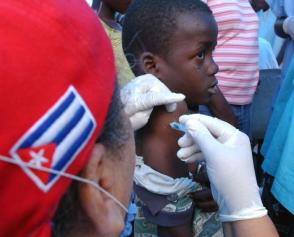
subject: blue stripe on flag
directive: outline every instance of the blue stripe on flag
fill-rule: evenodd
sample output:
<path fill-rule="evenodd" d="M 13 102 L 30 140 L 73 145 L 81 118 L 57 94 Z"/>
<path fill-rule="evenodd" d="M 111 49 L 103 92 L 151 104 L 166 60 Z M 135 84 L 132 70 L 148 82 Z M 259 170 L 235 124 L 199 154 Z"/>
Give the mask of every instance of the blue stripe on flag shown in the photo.
<path fill-rule="evenodd" d="M 56 136 L 53 140 L 52 142 L 58 145 L 58 144 L 62 142 L 62 141 L 67 135 L 76 125 L 81 119 L 85 113 L 85 108 L 81 107 L 80 106 L 71 119 L 64 127 Z"/>
<path fill-rule="evenodd" d="M 18 149 L 21 149 L 26 148 L 32 146 L 34 142 L 42 136 L 44 132 L 50 128 L 50 127 L 60 116 L 69 106 L 74 100 L 76 96 L 75 96 L 73 92 L 71 92 L 64 100 L 55 110 L 52 114 L 48 116 L 48 117 L 31 135 L 27 138 L 23 142 Z"/>
<path fill-rule="evenodd" d="M 58 163 L 53 167 L 51 167 L 55 170 L 62 170 L 67 163 L 72 159 L 72 157 L 83 144 L 87 139 L 90 133 L 91 133 L 94 126 L 94 125 L 93 121 L 90 120 L 87 126 L 83 132 L 74 142 L 69 148 L 69 149 L 60 159 Z M 57 175 L 51 174 L 48 182 L 51 182 L 56 176 Z"/>

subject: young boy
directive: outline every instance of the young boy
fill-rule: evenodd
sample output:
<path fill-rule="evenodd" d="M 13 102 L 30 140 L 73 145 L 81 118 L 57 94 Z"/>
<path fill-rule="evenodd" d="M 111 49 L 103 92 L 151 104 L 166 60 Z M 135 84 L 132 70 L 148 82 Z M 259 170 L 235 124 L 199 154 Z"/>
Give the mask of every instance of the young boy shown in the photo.
<path fill-rule="evenodd" d="M 190 194 L 199 187 L 189 176 L 188 166 L 177 158 L 177 140 L 181 134 L 171 129 L 169 123 L 177 120 L 180 115 L 189 112 L 187 107 L 194 107 L 198 104 L 208 103 L 210 99 L 217 91 L 217 82 L 215 78 L 218 68 L 211 56 L 217 40 L 217 26 L 211 11 L 203 2 L 196 0 L 136 0 L 129 8 L 124 19 L 123 34 L 123 48 L 129 62 L 136 76 L 148 73 L 155 75 L 172 91 L 183 93 L 186 97 L 186 103 L 179 103 L 175 113 L 169 114 L 159 107 L 153 111 L 148 125 L 137 134 L 137 152 L 138 156 L 135 174 L 135 191 L 138 198 L 138 205 L 142 205 L 138 215 L 138 219 L 135 224 L 135 236 L 157 236 L 164 237 L 183 236 L 187 237 L 192 236 L 192 224 L 194 205 Z M 215 229 L 216 217 L 212 215 L 205 225 L 214 224 L 214 228 L 206 229 L 205 236 L 215 236 L 219 226 Z M 198 224 L 196 232 L 200 235 L 204 223 L 196 217 Z M 199 228 L 199 223 L 203 225 Z M 153 224 L 157 225 L 155 229 Z"/>
<path fill-rule="evenodd" d="M 131 2 L 131 0 L 102 0 L 100 6 L 97 10 L 103 26 L 107 34 L 111 41 L 114 51 L 116 68 L 118 81 L 120 86 L 124 86 L 127 82 L 131 80 L 135 77 L 130 68 L 124 54 L 122 49 L 121 36 L 122 27 L 115 19 L 115 13 L 118 12 L 124 14 Z"/>

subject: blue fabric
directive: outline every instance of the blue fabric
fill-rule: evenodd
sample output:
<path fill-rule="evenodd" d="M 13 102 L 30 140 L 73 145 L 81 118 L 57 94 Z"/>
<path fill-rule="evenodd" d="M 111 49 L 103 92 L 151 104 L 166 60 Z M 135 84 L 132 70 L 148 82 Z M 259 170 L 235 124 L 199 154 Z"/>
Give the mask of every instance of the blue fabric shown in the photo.
<path fill-rule="evenodd" d="M 135 197 L 134 193 L 132 193 L 128 208 L 128 213 L 126 214 L 125 221 L 125 225 L 124 229 L 121 234 L 120 237 L 126 237 L 131 235 L 133 230 L 132 223 L 134 221 L 136 214 L 137 210 L 135 202 Z"/>
<path fill-rule="evenodd" d="M 284 57 L 283 57 L 282 74 L 282 78 L 285 78 L 289 68 L 289 66 L 291 62 L 292 58 L 294 54 L 294 40 L 290 39 L 286 39 L 286 43 L 287 45 L 285 51 Z M 294 1 L 293 2 L 294 4 Z"/>
<path fill-rule="evenodd" d="M 250 120 L 251 124 L 251 135 L 253 139 L 264 139 L 265 135 L 273 110 L 272 106 L 276 97 L 277 97 L 278 90 L 280 86 L 281 80 L 281 69 L 268 69 L 266 70 L 260 70 L 258 87 L 257 87 L 251 106 L 251 116 Z"/>
<path fill-rule="evenodd" d="M 293 0 L 266 0 L 266 1 L 270 6 L 272 10 L 275 14 L 275 15 L 279 17 L 280 16 L 289 16 L 294 15 L 294 4 Z"/>
<path fill-rule="evenodd" d="M 294 57 L 292 57 L 292 61 L 289 67 L 288 73 L 283 81 L 278 95 L 275 102 L 272 116 L 268 127 L 263 145 L 261 151 L 265 159 L 262 166 L 263 170 L 276 178 L 272 187 L 272 192 L 276 199 L 294 215 L 294 83 Z"/>
<path fill-rule="evenodd" d="M 245 133 L 250 137 L 250 130 L 251 132 L 250 123 L 250 110 L 251 104 L 245 105 L 232 105 L 232 104 L 230 105 L 237 119 L 238 125 L 237 123 L 238 127 L 237 128 L 241 131 Z M 207 106 L 201 105 L 199 107 L 199 113 L 206 115 L 212 116 Z"/>
<path fill-rule="evenodd" d="M 267 0 L 268 3 L 274 13 L 277 17 L 286 16 L 284 17 L 290 16 L 294 16 L 294 1 L 292 0 Z M 284 78 L 285 77 L 288 70 L 288 68 L 294 54 L 294 39 L 287 39 L 286 41 L 286 45 L 285 54 L 283 59 L 282 74 L 282 78 Z"/>
<path fill-rule="evenodd" d="M 268 41 L 272 47 L 273 53 L 274 51 L 275 56 L 278 56 L 279 53 L 285 40 L 286 39 L 281 38 L 275 34 L 274 28 L 275 20 L 276 22 L 276 17 L 272 10 L 270 9 L 265 12 L 261 11 L 257 12 L 257 14 L 259 18 L 259 37 L 261 37 Z"/>
<path fill-rule="evenodd" d="M 277 69 L 279 68 L 278 63 L 274 54 L 273 51 L 272 47 L 269 42 L 261 37 L 258 38 L 259 50 L 259 70 L 273 69 Z"/>

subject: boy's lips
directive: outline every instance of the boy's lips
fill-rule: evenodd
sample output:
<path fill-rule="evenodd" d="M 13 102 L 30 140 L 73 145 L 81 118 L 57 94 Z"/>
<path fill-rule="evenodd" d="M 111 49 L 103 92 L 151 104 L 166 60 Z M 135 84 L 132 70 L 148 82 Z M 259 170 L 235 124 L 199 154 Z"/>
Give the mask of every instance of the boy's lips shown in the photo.
<path fill-rule="evenodd" d="M 211 94 L 216 94 L 217 90 L 217 83 L 218 85 L 217 80 L 216 82 L 212 84 L 212 86 L 208 88 L 208 92 Z"/>

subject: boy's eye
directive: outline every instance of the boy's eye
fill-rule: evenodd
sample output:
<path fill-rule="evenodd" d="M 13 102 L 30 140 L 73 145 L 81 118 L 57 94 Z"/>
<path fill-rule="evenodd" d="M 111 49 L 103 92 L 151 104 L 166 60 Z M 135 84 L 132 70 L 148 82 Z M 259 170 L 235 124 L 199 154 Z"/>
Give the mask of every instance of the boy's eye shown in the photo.
<path fill-rule="evenodd" d="M 204 59 L 205 51 L 200 51 L 202 52 L 197 53 L 196 57 L 199 59 Z"/>

